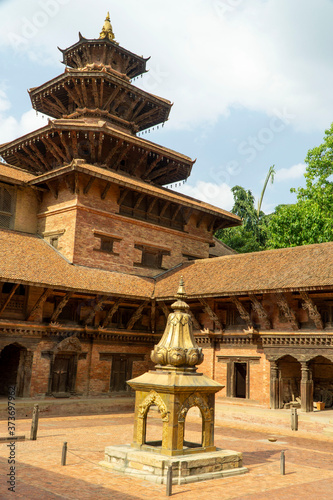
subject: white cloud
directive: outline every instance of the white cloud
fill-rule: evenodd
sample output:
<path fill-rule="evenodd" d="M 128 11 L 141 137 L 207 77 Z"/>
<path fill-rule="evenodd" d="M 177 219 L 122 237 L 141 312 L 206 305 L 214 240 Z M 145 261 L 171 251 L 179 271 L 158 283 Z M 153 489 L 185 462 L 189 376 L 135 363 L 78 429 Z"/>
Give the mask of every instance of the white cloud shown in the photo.
<path fill-rule="evenodd" d="M 230 188 L 227 184 L 223 183 L 219 185 L 209 182 L 202 181 L 198 181 L 195 185 L 191 185 L 190 183 L 186 183 L 173 190 L 178 192 L 192 197 L 228 211 L 232 210 L 233 202 L 233 195 Z"/>
<path fill-rule="evenodd" d="M 0 133 L 1 143 L 5 143 L 15 139 L 46 125 L 47 125 L 47 118 L 43 118 L 40 114 L 36 117 L 36 113 L 33 109 L 21 115 L 20 119 L 17 119 L 12 116 L 4 116 L 0 114 Z"/>
<path fill-rule="evenodd" d="M 234 105 L 262 112 L 270 116 L 285 110 L 294 117 L 292 124 L 296 129 L 313 130 L 326 128 L 332 120 L 333 96 L 331 91 L 333 80 L 333 68 L 331 61 L 333 3 L 329 0 L 238 0 L 170 0 L 166 3 L 149 0 L 133 0 L 96 2 L 93 8 L 90 0 L 80 0 L 80 16 L 77 10 L 77 0 L 11 0 L 0 4 L 1 16 L 0 49 L 7 51 L 13 49 L 12 57 L 30 60 L 30 71 L 42 64 L 54 65 L 56 73 L 60 73 L 58 45 L 63 48 L 76 42 L 79 29 L 88 38 L 98 37 L 107 10 L 110 9 L 112 21 L 117 40 L 129 50 L 152 57 L 148 64 L 150 71 L 138 84 L 175 102 L 169 127 L 181 129 L 194 127 L 204 122 L 215 123 L 220 116 L 228 114 Z"/>
<path fill-rule="evenodd" d="M 289 168 L 283 168 L 276 171 L 275 177 L 275 181 L 277 182 L 281 182 L 292 179 L 297 179 L 302 178 L 306 170 L 306 166 L 303 162 L 298 164 L 294 165 Z"/>

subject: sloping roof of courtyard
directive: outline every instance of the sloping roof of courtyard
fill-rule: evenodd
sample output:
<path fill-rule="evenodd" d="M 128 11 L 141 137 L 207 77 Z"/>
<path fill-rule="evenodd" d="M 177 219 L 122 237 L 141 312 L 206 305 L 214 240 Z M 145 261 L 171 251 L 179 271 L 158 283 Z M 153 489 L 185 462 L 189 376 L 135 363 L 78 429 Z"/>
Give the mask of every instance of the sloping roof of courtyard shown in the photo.
<path fill-rule="evenodd" d="M 2 229 L 0 233 L 0 247 L 1 251 L 0 268 L 0 280 L 11 282 L 80 293 L 89 293 L 132 298 L 166 300 L 173 299 L 178 288 L 180 277 L 184 278 L 187 295 L 190 299 L 198 297 L 227 297 L 231 295 L 246 295 L 250 293 L 266 293 L 282 291 L 318 290 L 333 289 L 333 242 L 245 254 L 226 255 L 221 257 L 186 262 L 159 275 L 155 279 L 113 271 L 109 271 L 72 264 L 48 243 L 39 236 Z"/>
<path fill-rule="evenodd" d="M 265 293 L 283 291 L 314 290 L 332 288 L 333 284 L 333 242 L 244 254 L 228 255 L 211 259 L 205 259 L 187 262 L 172 270 L 167 271 L 158 277 L 155 289 L 156 300 L 173 298 L 181 276 L 183 276 L 188 297 L 220 297 L 234 295 L 245 295 L 251 293 Z"/>
<path fill-rule="evenodd" d="M 81 266 L 73 265 L 63 257 L 50 245 L 38 236 L 6 230 L 0 230 L 0 248 L 1 252 L 0 267 L 1 280 L 16 283 L 33 285 L 41 287 L 86 293 L 92 293 L 148 299 L 152 296 L 154 285 L 153 279 L 117 272 L 103 270 Z"/>
<path fill-rule="evenodd" d="M 17 184 L 23 184 L 28 182 L 36 177 L 34 174 L 2 162 L 0 164 L 0 181 L 12 183 Z"/>

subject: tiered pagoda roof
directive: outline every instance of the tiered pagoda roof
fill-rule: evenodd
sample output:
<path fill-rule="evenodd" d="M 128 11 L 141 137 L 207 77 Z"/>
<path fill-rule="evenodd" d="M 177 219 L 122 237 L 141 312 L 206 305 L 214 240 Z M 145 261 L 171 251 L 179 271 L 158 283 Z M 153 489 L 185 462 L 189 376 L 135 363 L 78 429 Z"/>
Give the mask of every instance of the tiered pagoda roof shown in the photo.
<path fill-rule="evenodd" d="M 52 117 L 47 126 L 0 147 L 0 155 L 9 163 L 37 174 L 56 169 L 76 159 L 82 159 L 91 164 L 95 164 L 112 171 L 122 171 L 126 173 L 160 185 L 182 181 L 190 175 L 193 162 L 190 158 L 137 137 L 135 133 L 167 121 L 172 104 L 168 101 L 133 86 L 130 79 L 146 72 L 146 64 L 147 60 L 124 49 L 116 42 L 108 14 L 99 39 L 87 39 L 79 35 L 79 42 L 61 52 L 66 69 L 63 74 L 44 84 L 29 91 L 33 108 Z"/>

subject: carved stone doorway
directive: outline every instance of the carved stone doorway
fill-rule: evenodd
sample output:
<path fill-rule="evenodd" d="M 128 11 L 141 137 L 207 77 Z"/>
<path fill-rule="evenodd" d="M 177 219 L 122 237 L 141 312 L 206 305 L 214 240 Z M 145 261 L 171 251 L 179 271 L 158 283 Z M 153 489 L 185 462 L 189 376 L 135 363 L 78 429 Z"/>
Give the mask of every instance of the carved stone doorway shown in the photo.
<path fill-rule="evenodd" d="M 0 395 L 7 396 L 8 394 L 9 387 L 16 386 L 16 397 L 28 397 L 29 395 L 31 379 L 32 363 L 33 353 L 28 351 L 26 348 L 17 344 L 10 344 L 3 349 L 0 354 Z"/>

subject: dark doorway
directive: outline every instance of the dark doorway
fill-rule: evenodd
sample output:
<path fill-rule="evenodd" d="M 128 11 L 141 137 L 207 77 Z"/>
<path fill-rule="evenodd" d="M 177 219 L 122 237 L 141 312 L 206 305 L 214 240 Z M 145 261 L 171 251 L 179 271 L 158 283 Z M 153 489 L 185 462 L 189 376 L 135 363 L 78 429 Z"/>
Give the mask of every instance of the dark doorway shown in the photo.
<path fill-rule="evenodd" d="M 113 392 L 119 392 L 131 390 L 127 384 L 126 381 L 131 378 L 131 374 L 132 360 L 129 359 L 128 356 L 119 354 L 120 355 L 112 355 L 112 366 L 111 375 L 110 390 Z"/>
<path fill-rule="evenodd" d="M 32 356 L 28 355 L 27 349 L 16 344 L 12 344 L 5 347 L 0 354 L 0 395 L 7 396 L 10 387 L 16 386 L 16 397 L 28 396 L 27 392 L 30 384 L 29 368 L 28 364 L 32 364 Z"/>
<path fill-rule="evenodd" d="M 69 393 L 73 391 L 75 382 L 74 378 L 74 356 L 70 354 L 60 354 L 55 357 L 52 374 L 52 386 L 51 391 L 56 394 L 63 393 Z"/>
<path fill-rule="evenodd" d="M 247 368 L 247 364 L 245 363 L 236 363 L 234 364 L 235 374 L 235 397 L 240 398 L 246 398 L 246 390 Z"/>

